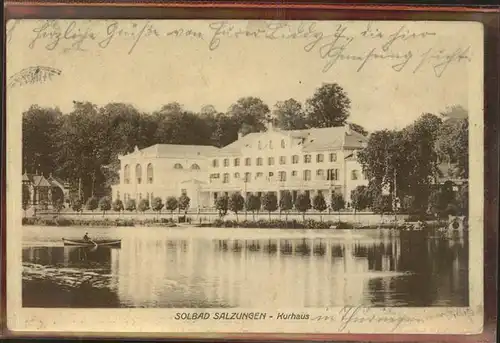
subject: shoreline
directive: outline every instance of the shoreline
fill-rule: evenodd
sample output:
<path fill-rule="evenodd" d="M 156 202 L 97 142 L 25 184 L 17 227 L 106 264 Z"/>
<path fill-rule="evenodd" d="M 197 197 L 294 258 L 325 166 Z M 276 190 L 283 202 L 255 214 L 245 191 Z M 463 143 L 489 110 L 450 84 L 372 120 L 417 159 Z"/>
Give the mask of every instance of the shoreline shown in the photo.
<path fill-rule="evenodd" d="M 391 229 L 401 231 L 421 231 L 446 228 L 450 224 L 444 221 L 432 221 L 388 223 L 369 224 L 353 223 L 341 221 L 321 221 L 313 219 L 308 219 L 300 221 L 296 220 L 279 220 L 275 219 L 269 220 L 242 220 L 216 219 L 210 222 L 183 222 L 179 223 L 170 218 L 152 219 L 121 219 L 117 218 L 113 219 L 108 218 L 98 219 L 73 219 L 62 217 L 31 217 L 22 219 L 22 226 L 48 226 L 71 227 L 137 227 L 141 226 L 145 227 L 186 228 L 234 228 L 257 229 L 291 229 L 314 230 L 358 230 Z"/>

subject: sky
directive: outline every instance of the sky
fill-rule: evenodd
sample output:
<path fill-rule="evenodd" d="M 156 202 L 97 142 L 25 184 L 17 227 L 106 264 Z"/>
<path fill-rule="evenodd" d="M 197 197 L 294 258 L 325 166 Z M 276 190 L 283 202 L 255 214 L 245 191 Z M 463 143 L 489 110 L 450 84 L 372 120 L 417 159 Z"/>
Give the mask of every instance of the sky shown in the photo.
<path fill-rule="evenodd" d="M 372 130 L 404 127 L 426 112 L 438 113 L 453 105 L 467 107 L 472 95 L 468 77 L 477 63 L 470 62 L 479 59 L 476 38 L 468 27 L 457 23 L 347 22 L 284 22 L 156 21 L 62 21 L 52 22 L 27 20 L 8 23 L 7 78 L 18 77 L 24 68 L 35 66 L 50 67 L 62 71 L 43 83 L 24 84 L 9 88 L 7 95 L 13 110 L 21 112 L 33 104 L 58 107 L 64 112 L 70 112 L 74 101 L 88 101 L 101 105 L 111 102 L 127 102 L 144 111 L 153 111 L 170 102 L 179 102 L 188 110 L 199 111 L 202 106 L 211 104 L 219 111 L 224 111 L 241 96 L 258 96 L 272 108 L 276 102 L 292 98 L 304 102 L 323 83 L 337 82 L 347 93 L 351 101 L 350 121 Z M 260 30 L 259 37 L 241 35 L 236 39 L 234 31 L 253 32 Z M 290 34 L 307 32 L 309 37 L 291 38 Z M 443 67 L 448 55 L 451 62 Z"/>

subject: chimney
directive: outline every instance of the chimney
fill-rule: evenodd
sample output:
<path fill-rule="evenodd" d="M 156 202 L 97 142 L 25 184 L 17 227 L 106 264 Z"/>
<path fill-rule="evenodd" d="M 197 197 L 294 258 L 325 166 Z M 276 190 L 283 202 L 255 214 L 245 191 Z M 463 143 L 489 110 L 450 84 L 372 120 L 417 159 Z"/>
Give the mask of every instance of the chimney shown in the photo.
<path fill-rule="evenodd" d="M 351 128 L 349 123 L 345 123 L 344 125 L 345 133 L 346 135 L 350 135 L 351 133 Z"/>

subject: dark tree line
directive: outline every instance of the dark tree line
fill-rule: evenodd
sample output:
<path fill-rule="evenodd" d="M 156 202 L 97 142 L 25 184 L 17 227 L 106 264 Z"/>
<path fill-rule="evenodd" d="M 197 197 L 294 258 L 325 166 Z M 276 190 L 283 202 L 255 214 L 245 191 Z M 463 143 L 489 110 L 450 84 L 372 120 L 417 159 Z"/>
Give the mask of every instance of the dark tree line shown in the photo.
<path fill-rule="evenodd" d="M 239 132 L 245 134 L 264 130 L 268 121 L 272 120 L 277 127 L 284 129 L 301 129 L 315 127 L 326 127 L 344 125 L 349 116 L 350 101 L 345 91 L 337 83 L 321 85 L 303 105 L 294 99 L 278 102 L 272 110 L 261 99 L 254 97 L 244 97 L 239 99 L 224 112 L 220 112 L 211 105 L 204 106 L 199 112 L 188 111 L 181 104 L 174 102 L 164 105 L 158 110 L 151 113 L 144 113 L 131 105 L 123 103 L 109 103 L 101 107 L 89 102 L 74 101 L 73 111 L 64 114 L 57 108 L 44 108 L 34 105 L 23 113 L 23 169 L 31 173 L 53 174 L 71 183 L 73 197 L 80 197 L 85 201 L 90 197 L 101 197 L 109 194 L 110 186 L 118 181 L 119 155 L 131 152 L 137 145 L 140 149 L 156 144 L 183 144 L 224 146 L 236 140 Z M 351 124 L 352 128 L 364 134 L 368 133 L 359 125 Z"/>
<path fill-rule="evenodd" d="M 354 197 L 359 203 L 355 204 L 362 210 L 368 198 L 371 207 L 375 207 L 380 213 L 392 211 L 395 206 L 407 212 L 423 215 L 428 212 L 439 215 L 444 215 L 448 213 L 467 213 L 466 197 L 467 189 L 463 188 L 455 192 L 449 182 L 442 182 L 447 179 L 468 179 L 468 118 L 466 110 L 460 107 L 452 107 L 439 116 L 431 114 L 424 114 L 410 125 L 401 130 L 383 130 L 374 132 L 370 135 L 367 146 L 359 155 L 359 159 L 369 180 L 368 188 L 358 190 Z"/>

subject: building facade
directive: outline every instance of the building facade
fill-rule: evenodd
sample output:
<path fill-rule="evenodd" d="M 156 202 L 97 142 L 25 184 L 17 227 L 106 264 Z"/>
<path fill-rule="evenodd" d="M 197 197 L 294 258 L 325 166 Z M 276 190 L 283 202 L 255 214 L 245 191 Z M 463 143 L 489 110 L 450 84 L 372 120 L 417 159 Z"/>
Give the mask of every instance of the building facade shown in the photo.
<path fill-rule="evenodd" d="M 190 196 L 190 209 L 212 209 L 218 196 L 239 192 L 245 197 L 248 193 L 259 194 L 267 192 L 275 192 L 279 199 L 281 192 L 286 189 L 291 192 L 294 199 L 299 192 L 307 192 L 312 196 L 321 191 L 329 203 L 331 192 L 342 193 L 346 202 L 350 202 L 351 191 L 360 185 L 366 185 L 368 182 L 357 159 L 357 152 L 366 145 L 367 138 L 347 127 L 316 128 L 303 130 L 281 130 L 273 128 L 270 123 L 266 131 L 241 135 L 232 143 L 224 147 L 159 144 L 121 156 L 120 183 L 114 186 L 112 197 L 123 201 L 147 199 L 151 202 L 154 197 L 159 197 L 164 201 L 169 196 L 177 197 L 184 193 Z"/>

